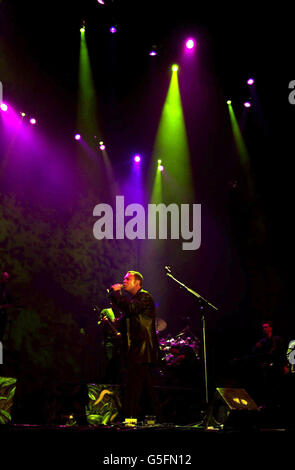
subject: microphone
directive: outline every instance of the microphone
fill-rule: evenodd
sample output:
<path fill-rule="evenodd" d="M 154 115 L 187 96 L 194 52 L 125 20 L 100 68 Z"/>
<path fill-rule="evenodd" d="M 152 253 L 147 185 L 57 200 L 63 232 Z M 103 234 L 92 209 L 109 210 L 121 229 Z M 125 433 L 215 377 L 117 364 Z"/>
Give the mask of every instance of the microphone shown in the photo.
<path fill-rule="evenodd" d="M 106 291 L 108 295 L 112 293 L 113 291 L 114 293 L 114 291 L 113 287 L 109 287 L 111 288 L 107 288 Z M 121 284 L 120 283 L 121 288 L 120 286 L 120 290 L 124 289 L 123 288 L 123 285 Z"/>
<path fill-rule="evenodd" d="M 165 266 L 165 270 L 170 273 L 171 273 L 171 268 L 169 266 Z"/>

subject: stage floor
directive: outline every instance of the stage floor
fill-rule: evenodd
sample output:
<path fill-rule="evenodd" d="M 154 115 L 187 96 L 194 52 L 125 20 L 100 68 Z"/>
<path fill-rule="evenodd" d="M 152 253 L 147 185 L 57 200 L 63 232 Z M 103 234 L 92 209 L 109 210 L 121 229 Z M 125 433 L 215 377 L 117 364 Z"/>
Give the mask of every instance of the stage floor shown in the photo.
<path fill-rule="evenodd" d="M 11 424 L 0 426 L 1 452 L 1 463 L 13 464 L 13 468 L 18 465 L 28 465 L 32 468 L 42 468 L 45 464 L 53 468 L 78 468 L 82 466 L 91 465 L 95 468 L 114 467 L 122 466 L 126 468 L 146 468 L 174 466 L 201 465 L 214 465 L 222 463 L 241 465 L 272 464 L 275 457 L 281 463 L 288 460 L 290 450 L 295 438 L 295 428 L 261 428 L 220 430 L 214 429 L 207 429 L 193 425 L 185 426 L 165 425 L 128 427 L 123 425 L 99 426 L 59 426 L 21 425 Z"/>

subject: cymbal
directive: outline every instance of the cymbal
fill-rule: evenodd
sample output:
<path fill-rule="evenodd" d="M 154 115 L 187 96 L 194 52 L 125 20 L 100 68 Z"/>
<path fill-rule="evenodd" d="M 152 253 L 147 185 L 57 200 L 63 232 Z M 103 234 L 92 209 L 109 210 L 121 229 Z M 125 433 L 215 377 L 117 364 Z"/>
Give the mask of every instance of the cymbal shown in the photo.
<path fill-rule="evenodd" d="M 164 330 L 167 326 L 167 322 L 164 320 L 158 317 L 156 319 L 156 330 L 160 332 Z"/>

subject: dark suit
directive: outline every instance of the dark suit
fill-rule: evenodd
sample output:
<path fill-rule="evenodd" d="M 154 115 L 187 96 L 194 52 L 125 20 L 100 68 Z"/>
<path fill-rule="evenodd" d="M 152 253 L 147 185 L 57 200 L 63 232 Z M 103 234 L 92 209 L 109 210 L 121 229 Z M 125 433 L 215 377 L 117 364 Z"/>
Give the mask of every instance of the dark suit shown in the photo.
<path fill-rule="evenodd" d="M 265 337 L 260 340 L 253 349 L 253 352 L 256 358 L 256 370 L 257 376 L 255 380 L 255 386 L 257 390 L 257 400 L 262 402 L 260 403 L 264 405 L 270 407 L 280 403 L 281 397 L 282 382 L 285 362 L 285 351 L 282 339 L 278 336 L 271 336 L 270 338 Z"/>
<path fill-rule="evenodd" d="M 148 394 L 148 401 L 151 407 L 150 411 L 159 414 L 157 409 L 157 400 L 153 390 L 152 379 L 151 366 L 156 364 L 159 360 L 159 348 L 156 334 L 155 321 L 155 305 L 152 297 L 150 293 L 141 289 L 130 299 L 120 291 L 112 291 L 111 296 L 112 301 L 124 315 L 121 322 L 121 329 L 123 344 L 123 350 L 125 362 L 127 370 L 127 381 L 125 395 L 125 409 L 126 417 L 137 417 L 140 413 L 140 400 L 143 390 Z"/>

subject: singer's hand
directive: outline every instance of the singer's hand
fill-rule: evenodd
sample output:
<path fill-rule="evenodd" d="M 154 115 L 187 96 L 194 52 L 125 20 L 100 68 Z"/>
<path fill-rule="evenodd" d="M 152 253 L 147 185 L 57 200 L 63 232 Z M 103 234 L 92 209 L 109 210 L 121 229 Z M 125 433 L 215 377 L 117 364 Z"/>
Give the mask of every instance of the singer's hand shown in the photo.
<path fill-rule="evenodd" d="M 121 290 L 123 286 L 122 284 L 115 284 L 110 287 L 115 291 Z"/>

